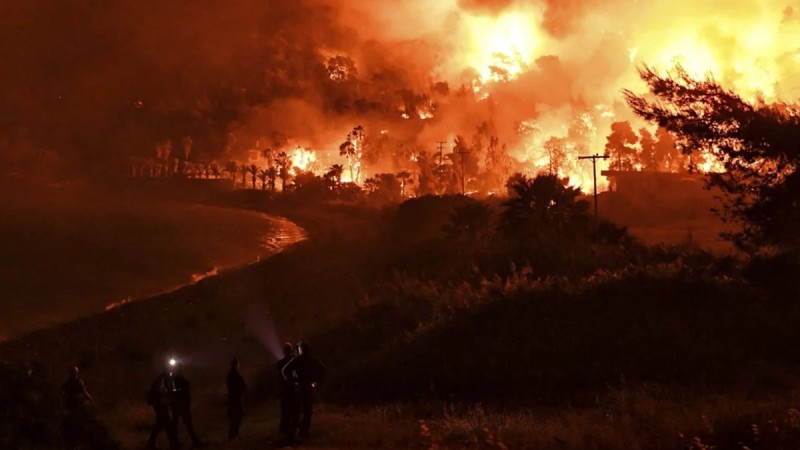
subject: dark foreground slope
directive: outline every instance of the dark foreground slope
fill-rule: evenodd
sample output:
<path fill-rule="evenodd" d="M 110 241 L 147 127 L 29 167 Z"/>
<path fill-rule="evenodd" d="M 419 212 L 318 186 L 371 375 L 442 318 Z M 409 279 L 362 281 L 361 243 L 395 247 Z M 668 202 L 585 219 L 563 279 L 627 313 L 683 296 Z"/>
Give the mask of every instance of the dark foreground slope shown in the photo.
<path fill-rule="evenodd" d="M 249 268 L 211 278 L 168 295 L 128 305 L 109 313 L 24 337 L 0 347 L 4 360 L 29 364 L 50 381 L 58 381 L 68 365 L 77 361 L 94 396 L 98 419 L 125 448 L 137 448 L 146 438 L 151 417 L 143 394 L 169 354 L 184 360 L 195 389 L 195 420 L 214 448 L 225 448 L 224 375 L 229 359 L 238 355 L 250 387 L 242 448 L 262 448 L 276 434 L 273 370 L 275 348 L 280 341 L 308 338 L 329 368 L 329 379 L 321 394 L 324 405 L 307 448 L 594 448 L 671 449 L 714 444 L 719 448 L 793 448 L 800 442 L 800 423 L 794 406 L 800 402 L 798 357 L 800 307 L 789 298 L 764 295 L 741 279 L 732 263 L 690 248 L 645 248 L 630 240 L 571 249 L 571 256 L 552 260 L 543 268 L 534 260 L 512 262 L 511 249 L 493 238 L 472 239 L 442 231 L 452 209 L 470 202 L 446 198 L 381 210 L 339 205 L 282 211 L 312 231 L 312 240 Z"/>

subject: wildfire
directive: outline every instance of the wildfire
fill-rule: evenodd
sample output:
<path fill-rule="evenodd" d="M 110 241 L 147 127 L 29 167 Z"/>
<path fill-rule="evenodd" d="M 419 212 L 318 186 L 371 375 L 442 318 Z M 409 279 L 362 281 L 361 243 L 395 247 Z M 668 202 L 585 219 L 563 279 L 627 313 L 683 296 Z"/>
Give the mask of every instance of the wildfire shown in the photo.
<path fill-rule="evenodd" d="M 678 16 L 664 22 L 660 27 L 640 30 L 630 37 L 635 41 L 637 50 L 630 59 L 635 63 L 644 63 L 657 66 L 667 70 L 678 63 L 693 77 L 713 76 L 719 82 L 752 100 L 758 97 L 776 101 L 784 93 L 779 91 L 782 75 L 794 75 L 800 67 L 795 63 L 787 62 L 786 54 L 795 48 L 796 25 L 787 22 L 787 10 L 771 7 L 765 1 L 757 5 L 741 3 L 726 4 L 724 11 L 709 11 L 714 5 L 699 5 Z M 663 6 L 654 8 L 652 21 L 659 10 L 663 11 Z"/>
<path fill-rule="evenodd" d="M 315 152 L 311 150 L 297 146 L 291 155 L 292 167 L 294 169 L 298 169 L 303 171 L 307 171 L 312 169 L 312 165 L 317 161 L 317 157 Z"/>
<path fill-rule="evenodd" d="M 489 1 L 444 0 L 431 3 L 413 0 L 399 3 L 383 23 L 400 35 L 379 30 L 369 30 L 378 41 L 386 37 L 386 50 L 401 49 L 391 60 L 418 81 L 402 79 L 404 86 L 391 86 L 394 67 L 388 69 L 380 56 L 352 49 L 320 50 L 320 57 L 336 90 L 354 89 L 359 96 L 382 91 L 395 106 L 383 109 L 391 118 L 352 117 L 353 121 L 375 129 L 370 133 L 360 127 L 339 138 L 319 155 L 302 147 L 289 152 L 294 168 L 322 173 L 334 164 L 343 166 L 340 180 L 362 184 L 368 174 L 410 169 L 416 162 L 413 155 L 404 163 L 386 163 L 390 146 L 403 145 L 431 153 L 437 140 L 451 141 L 457 135 L 464 137 L 467 143 L 486 146 L 486 140 L 472 139 L 477 124 L 491 121 L 496 138 L 514 160 L 509 170 L 554 173 L 587 191 L 592 187 L 592 164 L 577 160 L 582 155 L 605 154 L 612 123 L 627 122 L 636 138 L 624 144 L 629 151 L 647 154 L 657 130 L 634 116 L 622 101 L 620 90 L 643 88 L 636 69 L 644 64 L 666 72 L 680 65 L 691 77 L 711 77 L 750 100 L 793 100 L 787 96 L 800 92 L 800 83 L 792 78 L 800 72 L 800 46 L 794 41 L 800 30 L 800 14 L 772 0 L 730 2 L 722 0 L 695 2 L 620 0 L 615 2 L 563 1 L 532 2 L 523 0 Z M 710 155 L 693 155 L 693 160 L 677 156 L 655 170 L 692 170 L 712 172 L 721 170 L 721 164 Z M 389 119 L 405 123 L 378 147 L 374 139 Z M 628 163 L 623 170 L 654 170 L 652 159 L 647 163 Z M 409 57 L 405 49 L 423 43 L 436 50 L 429 55 L 415 50 Z M 374 74 L 387 85 L 374 90 L 367 89 Z M 388 9 L 364 7 L 363 14 L 383 14 Z M 611 160 L 596 161 L 598 171 L 610 168 Z M 389 92 L 415 94 L 398 102 Z M 485 168 L 485 159 L 476 157 L 479 171 Z M 604 189 L 608 181 L 600 176 L 597 187 Z M 446 89 L 424 90 L 441 83 Z M 417 100 L 422 94 L 428 95 L 427 103 Z M 413 84 L 424 79 L 425 86 Z"/>
<path fill-rule="evenodd" d="M 501 14 L 497 17 L 467 15 L 465 18 L 469 47 L 464 53 L 464 62 L 478 73 L 479 79 L 475 82 L 482 84 L 513 79 L 525 71 L 534 58 L 539 43 L 537 19 L 538 15 L 531 11 L 519 11 Z"/>

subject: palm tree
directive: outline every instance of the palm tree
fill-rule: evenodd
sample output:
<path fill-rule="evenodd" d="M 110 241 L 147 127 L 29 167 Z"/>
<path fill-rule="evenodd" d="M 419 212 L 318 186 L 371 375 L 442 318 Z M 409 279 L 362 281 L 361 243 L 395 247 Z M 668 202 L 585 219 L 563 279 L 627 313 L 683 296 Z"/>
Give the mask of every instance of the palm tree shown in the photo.
<path fill-rule="evenodd" d="M 246 178 L 248 173 L 249 173 L 249 168 L 247 165 L 243 164 L 238 168 L 242 177 L 242 183 L 241 183 L 243 188 L 246 188 L 247 184 Z"/>
<path fill-rule="evenodd" d="M 516 173 L 508 182 L 509 198 L 503 205 L 505 209 L 502 214 L 502 226 L 507 231 L 517 231 L 528 228 L 534 224 L 549 224 L 562 223 L 571 217 L 586 215 L 588 208 L 588 203 L 577 200 L 581 193 L 579 188 L 568 186 L 565 181 L 554 175 L 540 175 L 532 179 Z"/>
<path fill-rule="evenodd" d="M 269 177 L 268 169 L 262 169 L 258 171 L 258 179 L 260 180 L 261 184 L 261 190 L 266 190 L 267 181 Z"/>
<path fill-rule="evenodd" d="M 285 192 L 288 181 L 291 176 L 290 169 L 291 171 L 291 160 L 286 152 L 281 152 L 276 155 L 275 160 L 276 168 L 279 176 L 282 182 L 282 192 Z"/>
<path fill-rule="evenodd" d="M 185 161 L 183 165 L 183 177 L 188 178 L 194 178 L 194 176 L 196 169 L 195 164 L 191 162 Z"/>
<path fill-rule="evenodd" d="M 269 179 L 270 190 L 275 193 L 276 187 L 276 180 L 278 177 L 278 170 L 273 166 L 271 166 L 266 169 L 268 179 Z"/>
<path fill-rule="evenodd" d="M 255 164 L 251 164 L 248 168 L 247 166 L 247 171 L 251 176 L 252 185 L 252 189 L 256 189 L 256 182 L 259 168 Z"/>
<path fill-rule="evenodd" d="M 238 172 L 238 164 L 234 161 L 227 161 L 225 164 L 224 168 L 225 172 L 227 172 L 231 179 L 234 183 L 235 184 L 236 175 Z"/>
<path fill-rule="evenodd" d="M 339 148 L 341 156 L 345 156 L 347 158 L 352 182 L 358 183 L 360 176 L 360 162 L 363 150 L 364 140 L 364 127 L 358 124 L 347 136 L 346 141 L 341 144 Z"/>
<path fill-rule="evenodd" d="M 345 156 L 347 159 L 349 167 L 351 181 L 355 182 L 355 161 L 356 149 L 352 142 L 348 138 L 348 140 L 342 143 L 339 148 L 340 154 L 341 156 Z"/>
<path fill-rule="evenodd" d="M 221 171 L 219 166 L 217 162 L 213 162 L 210 168 L 211 174 L 214 178 L 218 180 L 221 176 Z"/>
<path fill-rule="evenodd" d="M 452 237 L 467 236 L 472 239 L 474 239 L 487 230 L 492 218 L 491 211 L 487 205 L 478 201 L 473 201 L 462 206 L 456 207 L 451 214 L 449 219 L 449 223 L 444 226 L 445 233 Z"/>
<path fill-rule="evenodd" d="M 333 164 L 328 170 L 325 174 L 325 178 L 331 180 L 337 186 L 341 184 L 341 180 L 344 168 L 341 164 Z"/>
<path fill-rule="evenodd" d="M 405 198 L 405 190 L 406 186 L 413 183 L 412 176 L 410 172 L 406 171 L 402 171 L 396 174 L 397 179 L 401 182 L 401 196 Z"/>

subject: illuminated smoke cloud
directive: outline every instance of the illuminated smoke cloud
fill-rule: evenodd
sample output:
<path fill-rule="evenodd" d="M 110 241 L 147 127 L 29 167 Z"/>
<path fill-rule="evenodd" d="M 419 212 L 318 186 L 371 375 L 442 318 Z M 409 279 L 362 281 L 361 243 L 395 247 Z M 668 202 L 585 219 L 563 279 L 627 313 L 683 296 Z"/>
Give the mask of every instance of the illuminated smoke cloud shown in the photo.
<path fill-rule="evenodd" d="M 9 143 L 24 141 L 32 154 L 49 147 L 83 167 L 131 154 L 152 156 L 154 144 L 170 138 L 176 147 L 187 134 L 195 140 L 192 154 L 208 159 L 238 157 L 256 144 L 293 150 L 297 145 L 319 151 L 318 164 L 340 163 L 337 149 L 353 126 L 363 125 L 372 138 L 381 135 L 380 162 L 366 168 L 373 173 L 401 169 L 390 157 L 399 146 L 432 152 L 438 140 L 452 141 L 459 134 L 469 138 L 487 121 L 517 159 L 529 162 L 542 160 L 544 141 L 581 135 L 575 151 L 602 152 L 611 123 L 633 119 L 619 96 L 621 88 L 642 89 L 635 67 L 646 62 L 666 70 L 679 62 L 693 76 L 714 75 L 722 84 L 752 98 L 795 100 L 800 94 L 800 47 L 795 38 L 800 32 L 796 2 L 779 1 L 600 0 L 389 0 L 369 2 L 326 0 L 215 0 L 143 2 L 112 1 L 95 4 L 53 1 L 11 3 L 0 22 L 5 59 L 15 63 L 0 75 L 7 94 L 0 98 L 0 108 L 13 112 L 0 125 Z"/>

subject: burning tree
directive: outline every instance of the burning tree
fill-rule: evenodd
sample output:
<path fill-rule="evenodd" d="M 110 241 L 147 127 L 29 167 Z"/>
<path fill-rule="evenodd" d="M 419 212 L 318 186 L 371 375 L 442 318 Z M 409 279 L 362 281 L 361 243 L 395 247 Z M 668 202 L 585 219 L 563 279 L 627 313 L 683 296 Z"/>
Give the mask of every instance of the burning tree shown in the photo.
<path fill-rule="evenodd" d="M 639 157 L 636 146 L 639 140 L 639 138 L 632 128 L 629 122 L 625 121 L 623 122 L 616 122 L 611 125 L 611 134 L 607 137 L 606 152 L 612 159 L 612 169 L 628 171 L 633 170 L 638 164 Z"/>
<path fill-rule="evenodd" d="M 338 187 L 341 183 L 343 173 L 344 169 L 341 164 L 335 164 L 330 166 L 328 170 L 325 174 L 325 178 L 329 179 L 333 185 L 333 186 Z"/>
<path fill-rule="evenodd" d="M 566 138 L 550 137 L 543 145 L 544 149 L 548 156 L 548 166 L 550 175 L 558 175 L 560 169 L 564 163 L 567 157 L 566 148 Z"/>
<path fill-rule="evenodd" d="M 358 124 L 347 136 L 346 141 L 341 144 L 339 148 L 341 156 L 345 156 L 348 162 L 351 179 L 352 182 L 359 183 L 361 166 L 360 162 L 363 150 L 364 134 L 364 130 L 362 126 Z"/>
<path fill-rule="evenodd" d="M 669 75 L 660 75 L 650 68 L 644 67 L 639 72 L 654 97 L 639 95 L 625 90 L 626 100 L 636 114 L 677 134 L 677 146 L 686 153 L 706 152 L 715 156 L 724 167 L 725 172 L 709 174 L 709 184 L 722 190 L 725 200 L 721 213 L 723 218 L 739 221 L 743 226 L 742 230 L 728 235 L 740 248 L 751 251 L 773 248 L 795 252 L 800 251 L 800 235 L 796 231 L 800 222 L 800 176 L 797 169 L 800 165 L 800 109 L 795 105 L 781 104 L 750 103 L 710 78 L 702 80 L 694 79 L 679 67 Z"/>

